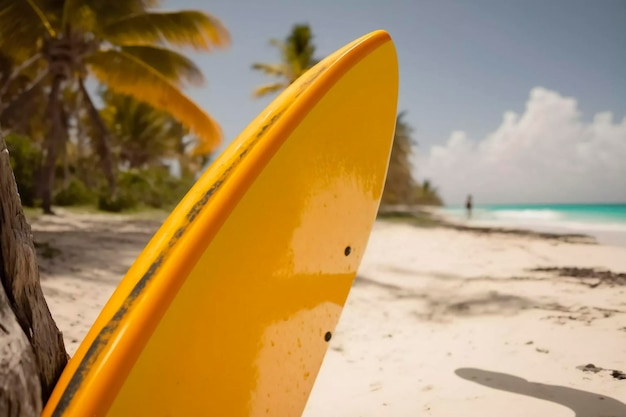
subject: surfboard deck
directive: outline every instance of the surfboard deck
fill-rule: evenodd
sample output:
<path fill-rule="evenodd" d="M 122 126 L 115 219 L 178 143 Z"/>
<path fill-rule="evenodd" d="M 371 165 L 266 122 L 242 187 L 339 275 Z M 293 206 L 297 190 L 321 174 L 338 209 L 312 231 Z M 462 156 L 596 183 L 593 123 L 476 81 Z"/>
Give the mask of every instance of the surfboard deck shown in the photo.
<path fill-rule="evenodd" d="M 277 97 L 216 160 L 173 211 L 127 273 L 68 364 L 44 410 L 43 416 L 301 416 L 363 255 L 379 205 L 387 169 L 395 123 L 399 74 L 394 46 L 387 32 L 375 31 L 345 46 L 317 64 Z"/>

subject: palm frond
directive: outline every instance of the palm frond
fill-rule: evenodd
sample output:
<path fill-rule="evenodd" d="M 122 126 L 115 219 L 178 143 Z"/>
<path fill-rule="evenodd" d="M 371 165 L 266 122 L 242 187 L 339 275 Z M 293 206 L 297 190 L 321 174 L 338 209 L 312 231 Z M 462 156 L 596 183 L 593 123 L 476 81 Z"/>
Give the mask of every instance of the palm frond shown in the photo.
<path fill-rule="evenodd" d="M 277 83 L 272 83 L 259 86 L 253 92 L 253 97 L 258 98 L 281 90 L 287 87 L 287 84 L 283 82 L 275 82 Z"/>
<path fill-rule="evenodd" d="M 102 27 L 102 36 L 111 43 L 119 45 L 152 45 L 166 43 L 177 46 L 190 46 L 200 50 L 210 50 L 216 47 L 227 46 L 230 41 L 228 31 L 217 18 L 199 11 L 182 11 L 178 12 L 152 13 L 135 14 L 121 19 Z"/>
<path fill-rule="evenodd" d="M 127 138 L 134 144 L 145 146 L 157 146 L 170 145 L 170 138 L 174 137 L 179 141 L 184 134 L 184 128 L 169 114 L 155 108 L 147 103 L 138 101 L 130 96 L 117 94 L 107 91 L 104 97 L 105 107 L 101 112 L 108 124 L 115 130 L 121 140 Z"/>
<path fill-rule="evenodd" d="M 291 83 L 304 74 L 307 70 L 313 66 L 316 60 L 313 56 L 315 48 L 312 42 L 312 34 L 309 25 L 294 25 L 290 34 L 285 42 L 286 48 L 286 52 L 284 52 L 283 58 L 289 65 L 292 75 Z"/>
<path fill-rule="evenodd" d="M 8 68 L 11 72 L 7 75 L 0 73 L 0 98 L 2 97 L 9 87 L 12 81 L 13 81 L 23 73 L 27 68 L 41 59 L 41 53 L 36 53 L 36 54 L 22 62 L 18 65 L 12 68 Z M 9 63 L 10 62 L 7 57 L 2 57 Z"/>
<path fill-rule="evenodd" d="M 66 24 L 71 23 L 73 28 L 78 27 L 84 29 L 93 30 L 96 26 L 88 23 L 96 23 L 93 19 L 97 17 L 97 26 L 105 25 L 123 18 L 133 15 L 147 12 L 150 8 L 158 6 L 159 1 L 151 0 L 118 0 L 114 1 L 92 0 L 43 0 L 45 1 L 63 3 L 61 14 L 62 27 L 65 28 Z M 88 22 L 82 20 L 86 17 L 88 18 Z"/>
<path fill-rule="evenodd" d="M 43 112 L 43 104 L 47 99 L 44 89 L 44 82 L 48 71 L 44 70 L 32 79 L 23 80 L 28 84 L 20 86 L 17 92 L 9 97 L 0 97 L 0 118 L 6 126 L 10 126 L 15 125 L 24 127 L 33 124 L 37 124 Z"/>
<path fill-rule="evenodd" d="M 61 27 L 66 28 L 71 18 L 76 14 L 75 10 L 79 7 L 78 0 L 65 0 L 62 7 Z"/>
<path fill-rule="evenodd" d="M 209 153 L 218 147 L 222 139 L 222 133 L 218 123 L 205 112 L 165 77 L 153 68 L 142 61 L 122 51 L 110 50 L 96 53 L 88 57 L 85 61 L 89 66 L 93 75 L 113 91 L 123 94 L 130 95 L 139 100 L 147 102 L 156 108 L 167 112 L 195 133 L 201 141 L 199 148 L 196 152 Z"/>
<path fill-rule="evenodd" d="M 44 36 L 48 36 L 48 31 L 35 11 L 26 0 L 0 0 L 0 49 L 3 55 L 13 58 L 17 62 L 22 62 L 35 54 L 38 50 Z"/>
<path fill-rule="evenodd" d="M 44 27 L 50 37 L 56 37 L 56 32 L 52 26 L 52 25 L 45 13 L 36 3 L 35 1 L 31 0 L 23 0 L 29 5 L 32 10 L 37 16 L 40 22 Z"/>
<path fill-rule="evenodd" d="M 287 46 L 285 42 L 281 40 L 273 38 L 269 40 L 269 44 L 279 49 L 279 50 L 282 56 L 283 55 L 287 53 Z"/>
<path fill-rule="evenodd" d="M 312 42 L 312 33 L 309 26 L 305 24 L 303 25 L 294 25 L 290 33 L 284 41 L 273 39 L 270 40 L 270 45 L 274 46 L 279 49 L 281 60 L 280 64 L 275 64 L 253 63 L 252 68 L 263 72 L 268 75 L 281 78 L 284 82 L 262 85 L 253 91 L 253 96 L 258 97 L 272 93 L 288 86 L 305 73 L 310 68 L 317 63 L 317 59 L 313 57 L 315 48 Z"/>
<path fill-rule="evenodd" d="M 122 51 L 142 61 L 156 70 L 164 76 L 171 82 L 175 84 L 183 84 L 188 83 L 194 85 L 201 85 L 204 80 L 201 70 L 188 58 L 180 54 L 169 49 L 155 46 L 127 46 L 122 48 Z"/>
<path fill-rule="evenodd" d="M 276 76 L 286 76 L 287 70 L 284 64 L 276 64 L 256 63 L 252 63 L 252 69 L 261 71 L 266 74 Z"/>
<path fill-rule="evenodd" d="M 90 6 L 89 1 L 81 0 L 64 0 L 64 6 L 61 19 L 61 26 L 65 32 L 70 25 L 73 32 L 92 33 L 100 27 L 104 21 L 110 20 L 115 14 L 109 9 L 104 13 Z M 117 4 L 118 2 L 108 2 L 109 4 L 113 3 Z"/>

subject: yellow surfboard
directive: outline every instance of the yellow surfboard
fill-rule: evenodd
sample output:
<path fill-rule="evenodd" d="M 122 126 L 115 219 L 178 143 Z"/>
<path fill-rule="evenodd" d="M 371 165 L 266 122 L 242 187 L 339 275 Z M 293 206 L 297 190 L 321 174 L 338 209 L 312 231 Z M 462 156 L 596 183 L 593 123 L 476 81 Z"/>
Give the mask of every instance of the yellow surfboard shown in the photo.
<path fill-rule="evenodd" d="M 302 76 L 267 107 L 218 158 L 174 210 L 126 274 L 66 368 L 43 412 L 43 416 L 301 416 L 359 265 L 376 215 L 386 174 L 395 123 L 399 74 L 394 46 L 387 32 L 376 30 L 330 55 Z"/>

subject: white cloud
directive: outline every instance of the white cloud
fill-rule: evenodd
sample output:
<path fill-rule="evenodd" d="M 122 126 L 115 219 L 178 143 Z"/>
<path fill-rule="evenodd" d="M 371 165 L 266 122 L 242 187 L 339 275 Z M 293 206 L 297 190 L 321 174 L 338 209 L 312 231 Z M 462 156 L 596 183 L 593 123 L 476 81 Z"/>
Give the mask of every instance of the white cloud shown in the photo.
<path fill-rule="evenodd" d="M 564 97 L 553 91 L 538 87 L 531 90 L 524 113 L 505 112 L 501 125 L 495 131 L 478 141 L 471 140 L 463 131 L 454 131 L 444 146 L 433 146 L 428 153 L 419 155 L 417 159 L 417 176 L 421 179 L 428 178 L 439 188 L 446 204 L 460 204 L 468 193 L 474 194 L 477 203 L 495 203 L 618 202 L 626 201 L 626 116 L 619 122 L 614 122 L 610 112 L 596 114 L 592 122 L 583 122 L 575 99 Z"/>

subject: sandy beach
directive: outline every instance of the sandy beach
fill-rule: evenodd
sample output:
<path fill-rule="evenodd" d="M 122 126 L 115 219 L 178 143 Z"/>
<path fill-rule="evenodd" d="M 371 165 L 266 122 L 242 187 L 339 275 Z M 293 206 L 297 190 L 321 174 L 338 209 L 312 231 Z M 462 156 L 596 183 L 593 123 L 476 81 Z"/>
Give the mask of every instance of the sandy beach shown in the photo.
<path fill-rule="evenodd" d="M 375 226 L 357 278 L 306 409 L 304 417 L 339 416 L 487 416 L 626 417 L 626 317 L 626 248 L 527 235 L 467 231 L 443 227 L 417 227 L 406 223 L 379 221 Z M 42 285 L 51 310 L 64 335 L 70 355 L 74 351 L 128 267 L 160 224 L 160 219 L 62 212 L 59 216 L 44 216 L 33 219 L 32 226 L 39 253 Z"/>

